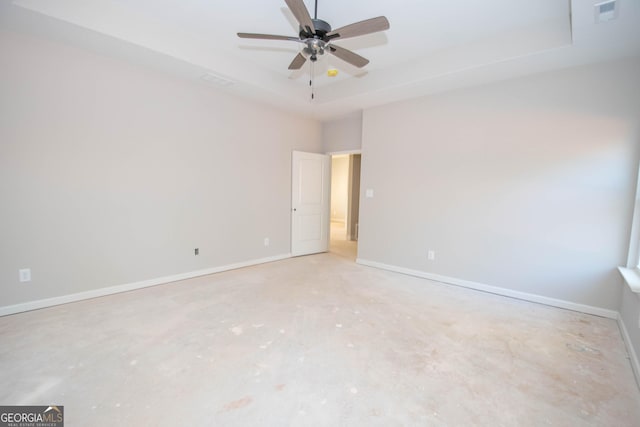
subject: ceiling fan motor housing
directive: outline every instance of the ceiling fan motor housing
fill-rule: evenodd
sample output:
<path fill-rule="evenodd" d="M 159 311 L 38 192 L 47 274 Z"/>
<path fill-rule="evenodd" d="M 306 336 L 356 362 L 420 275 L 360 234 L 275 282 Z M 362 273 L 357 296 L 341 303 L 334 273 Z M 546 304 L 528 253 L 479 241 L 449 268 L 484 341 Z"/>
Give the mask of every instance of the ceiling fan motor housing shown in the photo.
<path fill-rule="evenodd" d="M 315 29 L 315 35 L 311 33 L 307 32 L 306 28 L 300 27 L 299 37 L 302 39 L 313 38 L 314 36 L 320 39 L 325 40 L 326 36 L 332 29 L 329 23 L 323 20 L 317 19 L 311 19 Z"/>

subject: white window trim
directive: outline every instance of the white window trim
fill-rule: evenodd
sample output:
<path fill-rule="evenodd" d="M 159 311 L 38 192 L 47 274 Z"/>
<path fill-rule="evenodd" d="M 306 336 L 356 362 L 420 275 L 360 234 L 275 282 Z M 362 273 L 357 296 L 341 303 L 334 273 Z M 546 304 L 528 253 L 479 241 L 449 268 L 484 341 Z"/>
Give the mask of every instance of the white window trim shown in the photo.
<path fill-rule="evenodd" d="M 640 170 L 639 172 L 636 185 L 636 195 L 630 237 L 629 249 L 627 263 L 626 267 L 618 267 L 619 270 L 627 284 L 634 293 L 640 294 Z"/>
<path fill-rule="evenodd" d="M 635 268 L 618 267 L 619 270 L 625 281 L 631 290 L 631 291 L 635 293 L 640 294 L 640 271 L 637 267 Z"/>

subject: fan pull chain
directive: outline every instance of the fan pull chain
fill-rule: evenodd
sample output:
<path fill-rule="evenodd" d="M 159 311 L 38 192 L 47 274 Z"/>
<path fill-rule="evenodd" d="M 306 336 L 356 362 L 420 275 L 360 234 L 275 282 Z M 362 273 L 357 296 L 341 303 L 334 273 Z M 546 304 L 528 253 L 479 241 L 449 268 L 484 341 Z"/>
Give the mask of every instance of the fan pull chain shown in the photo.
<path fill-rule="evenodd" d="M 315 97 L 313 82 L 313 79 L 315 62 L 311 62 L 310 67 L 310 79 L 309 84 L 311 91 L 311 100 L 313 101 Z"/>

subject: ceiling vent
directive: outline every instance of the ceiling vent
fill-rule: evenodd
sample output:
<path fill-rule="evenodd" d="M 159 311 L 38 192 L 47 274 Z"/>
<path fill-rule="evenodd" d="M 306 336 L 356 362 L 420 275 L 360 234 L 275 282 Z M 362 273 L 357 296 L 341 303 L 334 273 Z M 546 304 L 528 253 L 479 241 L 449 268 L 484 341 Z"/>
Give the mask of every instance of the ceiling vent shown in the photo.
<path fill-rule="evenodd" d="M 610 21 L 616 19 L 618 16 L 619 4 L 618 6 L 619 0 L 607 0 L 595 4 L 594 6 L 595 22 L 598 23 Z"/>
<path fill-rule="evenodd" d="M 227 87 L 236 83 L 234 81 L 222 76 L 210 72 L 200 77 L 201 79 L 211 84 L 222 87 Z"/>

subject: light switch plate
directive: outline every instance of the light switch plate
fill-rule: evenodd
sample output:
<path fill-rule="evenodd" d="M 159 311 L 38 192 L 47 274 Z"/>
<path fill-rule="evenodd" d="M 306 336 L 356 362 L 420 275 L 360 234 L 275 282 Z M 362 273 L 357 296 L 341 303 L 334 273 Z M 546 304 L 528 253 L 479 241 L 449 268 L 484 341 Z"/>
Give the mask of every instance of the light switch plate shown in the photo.
<path fill-rule="evenodd" d="M 29 269 L 20 269 L 19 272 L 19 281 L 22 282 L 27 282 L 31 281 L 31 270 Z"/>
<path fill-rule="evenodd" d="M 374 196 L 374 190 L 372 189 L 366 189 L 365 196 L 366 194 L 366 198 L 373 198 Z"/>

